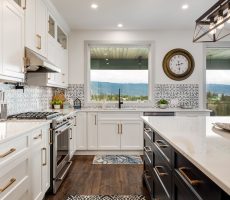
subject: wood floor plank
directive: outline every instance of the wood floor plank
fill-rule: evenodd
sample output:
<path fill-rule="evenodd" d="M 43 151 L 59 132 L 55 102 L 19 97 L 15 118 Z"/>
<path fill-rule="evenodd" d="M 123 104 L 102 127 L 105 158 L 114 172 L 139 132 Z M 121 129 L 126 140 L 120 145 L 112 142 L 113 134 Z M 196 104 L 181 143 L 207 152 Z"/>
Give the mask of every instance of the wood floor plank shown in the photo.
<path fill-rule="evenodd" d="M 94 165 L 92 164 L 94 156 L 75 156 L 73 159 L 73 164 L 67 177 L 64 181 L 56 195 L 47 195 L 45 199 L 48 200 L 65 200 L 69 195 L 73 195 L 77 194 L 82 195 L 130 195 L 134 194 L 145 195 L 147 200 L 149 200 L 149 197 L 145 187 L 144 187 L 142 183 L 143 165 Z"/>

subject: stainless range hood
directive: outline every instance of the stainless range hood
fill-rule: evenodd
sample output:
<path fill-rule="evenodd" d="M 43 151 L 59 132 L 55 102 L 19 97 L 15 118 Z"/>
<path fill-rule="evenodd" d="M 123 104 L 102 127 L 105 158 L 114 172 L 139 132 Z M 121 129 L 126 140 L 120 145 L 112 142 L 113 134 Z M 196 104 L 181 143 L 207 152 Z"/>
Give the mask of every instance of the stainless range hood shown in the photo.
<path fill-rule="evenodd" d="M 44 57 L 40 55 L 28 48 L 25 48 L 25 62 L 26 72 L 29 73 L 61 73 L 61 70 L 57 67 L 52 64 Z"/>

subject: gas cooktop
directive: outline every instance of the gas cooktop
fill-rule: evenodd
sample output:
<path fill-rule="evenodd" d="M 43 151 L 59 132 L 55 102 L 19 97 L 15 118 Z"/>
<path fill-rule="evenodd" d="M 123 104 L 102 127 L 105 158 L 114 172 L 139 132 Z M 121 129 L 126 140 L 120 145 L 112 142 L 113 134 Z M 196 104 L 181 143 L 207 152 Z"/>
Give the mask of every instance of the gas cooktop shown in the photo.
<path fill-rule="evenodd" d="M 26 113 L 22 113 L 14 115 L 9 116 L 8 119 L 45 119 L 47 120 L 52 119 L 60 115 L 60 113 L 58 112 L 24 112 Z"/>

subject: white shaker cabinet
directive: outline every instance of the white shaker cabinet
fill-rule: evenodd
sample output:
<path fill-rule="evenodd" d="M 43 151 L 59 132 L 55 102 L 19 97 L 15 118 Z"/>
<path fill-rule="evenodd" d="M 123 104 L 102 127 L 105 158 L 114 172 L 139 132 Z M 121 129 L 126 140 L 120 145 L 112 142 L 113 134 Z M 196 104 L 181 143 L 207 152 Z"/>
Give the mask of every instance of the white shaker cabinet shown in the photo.
<path fill-rule="evenodd" d="M 87 120 L 87 113 L 83 112 L 79 112 L 78 114 L 77 112 L 76 123 L 75 133 L 74 134 L 76 135 L 75 144 L 76 148 L 74 149 L 79 150 L 87 150 L 87 122 L 86 124 Z"/>
<path fill-rule="evenodd" d="M 24 55 L 24 14 L 22 8 L 17 5 L 13 0 L 3 0 L 2 3 L 2 34 L 2 52 L 2 63 L 0 75 L 3 79 L 11 81 L 17 81 L 19 82 L 24 81 L 24 63 L 23 59 Z"/>
<path fill-rule="evenodd" d="M 109 120 L 105 120 L 103 121 L 98 121 L 98 150 L 120 150 L 120 122 L 118 121 Z"/>
<path fill-rule="evenodd" d="M 87 115 L 87 123 L 88 131 L 87 129 L 88 135 L 88 150 L 97 150 L 98 148 L 98 119 L 97 112 L 89 112 Z"/>

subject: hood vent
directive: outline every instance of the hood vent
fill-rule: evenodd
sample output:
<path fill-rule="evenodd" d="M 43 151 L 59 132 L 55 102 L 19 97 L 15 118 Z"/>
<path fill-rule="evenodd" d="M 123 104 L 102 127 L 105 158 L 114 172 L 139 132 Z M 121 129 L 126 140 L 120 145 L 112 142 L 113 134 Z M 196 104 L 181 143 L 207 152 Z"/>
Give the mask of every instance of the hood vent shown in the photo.
<path fill-rule="evenodd" d="M 28 73 L 61 73 L 61 70 L 57 67 L 52 64 L 44 57 L 31 50 L 27 48 L 25 50 L 25 56 L 26 54 L 25 61 L 25 65 L 27 74 Z"/>

